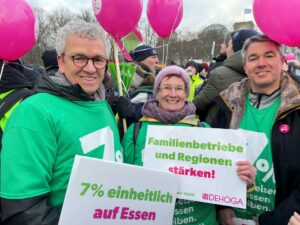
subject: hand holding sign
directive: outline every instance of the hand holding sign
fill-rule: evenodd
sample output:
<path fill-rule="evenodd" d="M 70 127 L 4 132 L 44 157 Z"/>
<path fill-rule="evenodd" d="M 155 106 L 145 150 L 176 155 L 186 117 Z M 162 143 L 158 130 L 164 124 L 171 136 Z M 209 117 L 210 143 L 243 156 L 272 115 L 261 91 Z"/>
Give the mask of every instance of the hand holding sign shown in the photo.
<path fill-rule="evenodd" d="M 113 225 L 136 224 L 142 225 L 145 224 L 159 225 L 164 224 L 172 224 L 173 214 L 179 182 L 178 178 L 174 175 L 163 172 L 150 170 L 145 168 L 139 167 L 80 156 L 76 156 L 73 167 L 59 223 L 59 225 L 80 225 L 84 224 L 95 225 Z M 97 171 L 110 171 L 108 173 Z"/>
<path fill-rule="evenodd" d="M 241 130 L 219 129 L 214 129 L 194 127 L 160 126 L 149 125 L 147 130 L 146 145 L 143 154 L 143 163 L 144 167 L 153 168 L 171 172 L 178 175 L 181 181 L 180 191 L 177 197 L 183 199 L 225 205 L 242 208 L 246 208 L 246 185 L 243 180 L 250 184 L 254 181 L 256 172 L 255 168 L 247 161 L 242 160 L 249 160 L 247 152 L 255 153 L 251 159 L 260 154 L 266 143 L 261 141 L 257 145 L 248 135 L 248 131 Z M 262 140 L 256 132 L 250 132 L 250 137 L 257 137 L 253 140 Z M 239 178 L 236 173 L 237 166 L 239 169 L 238 173 L 240 176 Z M 250 145 L 249 140 L 254 142 Z"/>
<path fill-rule="evenodd" d="M 237 164 L 237 172 L 239 177 L 247 183 L 247 186 L 251 186 L 255 181 L 256 175 L 257 174 L 256 169 L 254 166 L 253 167 L 249 161 L 238 161 Z"/>

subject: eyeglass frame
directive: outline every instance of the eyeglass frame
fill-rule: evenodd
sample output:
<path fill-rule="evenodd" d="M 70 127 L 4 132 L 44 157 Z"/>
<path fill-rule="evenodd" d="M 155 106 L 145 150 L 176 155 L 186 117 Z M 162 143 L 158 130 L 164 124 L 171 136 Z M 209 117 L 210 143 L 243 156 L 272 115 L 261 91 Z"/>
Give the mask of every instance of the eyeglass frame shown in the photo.
<path fill-rule="evenodd" d="M 174 89 L 175 93 L 185 92 L 185 87 L 181 88 L 183 87 L 177 86 L 173 87 L 169 86 L 165 86 L 163 87 L 159 87 L 158 89 L 163 92 L 172 93 L 172 92 Z"/>
<path fill-rule="evenodd" d="M 109 60 L 106 59 L 106 58 L 99 56 L 91 58 L 84 55 L 79 54 L 77 55 L 68 55 L 64 53 L 62 53 L 62 57 L 65 56 L 70 56 L 74 65 L 80 68 L 83 68 L 87 66 L 89 62 L 89 60 L 92 60 L 93 66 L 97 69 L 101 69 L 106 68 L 106 67 L 108 64 Z M 84 65 L 83 66 L 79 66 L 79 65 L 75 63 L 75 57 L 78 57 L 76 56 L 80 56 L 84 58 L 85 58 L 86 61 Z M 98 58 L 104 59 L 106 63 L 105 64 L 104 66 L 99 68 L 96 66 L 95 65 L 95 59 L 100 59 Z"/>

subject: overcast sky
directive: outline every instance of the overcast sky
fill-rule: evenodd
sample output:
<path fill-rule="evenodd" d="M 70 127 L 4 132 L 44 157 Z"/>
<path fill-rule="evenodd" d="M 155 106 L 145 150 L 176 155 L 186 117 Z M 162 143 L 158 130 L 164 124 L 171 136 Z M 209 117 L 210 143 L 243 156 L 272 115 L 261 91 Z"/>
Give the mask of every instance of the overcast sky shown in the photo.
<path fill-rule="evenodd" d="M 180 28 L 185 27 L 192 31 L 196 31 L 211 24 L 216 23 L 220 23 L 230 28 L 230 27 L 234 22 L 246 20 L 253 20 L 253 16 L 249 14 L 244 15 L 244 8 L 252 8 L 252 0 L 183 0 L 183 4 L 184 9 L 183 18 L 179 27 Z M 59 7 L 66 7 L 73 11 L 77 11 L 84 8 L 92 8 L 92 0 L 30 0 L 28 1 L 49 10 Z M 146 18 L 146 14 L 145 13 L 147 5 L 147 1 L 143 0 L 144 2 L 143 6 L 144 12 L 142 16 Z M 131 1 L 129 0 L 123 0 L 126 1 Z"/>

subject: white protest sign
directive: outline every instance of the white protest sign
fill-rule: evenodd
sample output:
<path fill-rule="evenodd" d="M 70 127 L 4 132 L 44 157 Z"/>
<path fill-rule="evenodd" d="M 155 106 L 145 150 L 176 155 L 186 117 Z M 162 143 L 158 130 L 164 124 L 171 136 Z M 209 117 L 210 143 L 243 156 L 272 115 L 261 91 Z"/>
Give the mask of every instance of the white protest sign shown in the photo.
<path fill-rule="evenodd" d="M 246 133 L 245 134 L 247 139 L 247 160 L 249 160 L 253 165 L 254 163 L 262 152 L 265 147 L 268 143 L 268 140 L 265 134 L 263 133 L 251 131 L 241 129 L 238 131 Z"/>
<path fill-rule="evenodd" d="M 140 167 L 80 156 L 76 156 L 62 210 L 59 225 L 81 225 L 85 224 L 92 225 L 125 225 L 129 224 L 142 225 L 153 224 L 159 225 L 163 224 L 167 225 L 171 225 L 172 221 L 176 198 L 176 194 L 179 187 L 179 181 L 178 177 L 172 174 L 160 171 L 156 171 Z"/>
<path fill-rule="evenodd" d="M 183 199 L 198 201 L 241 208 L 246 208 L 246 183 L 241 180 L 237 175 L 236 168 L 236 162 L 240 160 L 246 160 L 247 156 L 246 149 L 257 147 L 253 142 L 250 147 L 247 144 L 247 131 L 234 130 L 228 129 L 219 129 L 192 127 L 172 126 L 152 126 L 148 126 L 145 148 L 143 152 L 143 163 L 144 167 L 153 168 L 160 170 L 167 171 L 179 175 L 181 181 L 180 190 L 177 197 Z"/>

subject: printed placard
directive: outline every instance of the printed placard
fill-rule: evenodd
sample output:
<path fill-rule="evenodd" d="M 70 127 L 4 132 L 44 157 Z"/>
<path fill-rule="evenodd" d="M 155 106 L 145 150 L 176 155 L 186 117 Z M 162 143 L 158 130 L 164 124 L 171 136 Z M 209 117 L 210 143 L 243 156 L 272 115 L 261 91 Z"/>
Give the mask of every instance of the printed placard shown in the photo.
<path fill-rule="evenodd" d="M 220 129 L 174 126 L 153 126 L 149 125 L 148 128 L 145 148 L 143 152 L 143 163 L 144 167 L 157 169 L 170 172 L 179 176 L 181 181 L 177 198 L 198 201 L 241 208 L 246 208 L 246 183 L 241 180 L 237 175 L 237 169 L 236 162 L 240 160 L 247 160 L 247 152 L 246 150 L 249 146 L 254 147 L 261 147 L 252 143 L 247 146 L 247 131 L 242 130 Z"/>
<path fill-rule="evenodd" d="M 82 224 L 97 225 L 101 224 L 110 225 L 122 225 L 133 224 L 140 225 L 153 224 L 160 225 L 162 224 L 171 225 L 172 221 L 176 198 L 176 194 L 179 187 L 179 181 L 178 177 L 172 174 L 160 171 L 156 171 L 140 167 L 80 156 L 76 156 L 73 167 L 59 223 L 59 225 L 84 225 Z"/>

